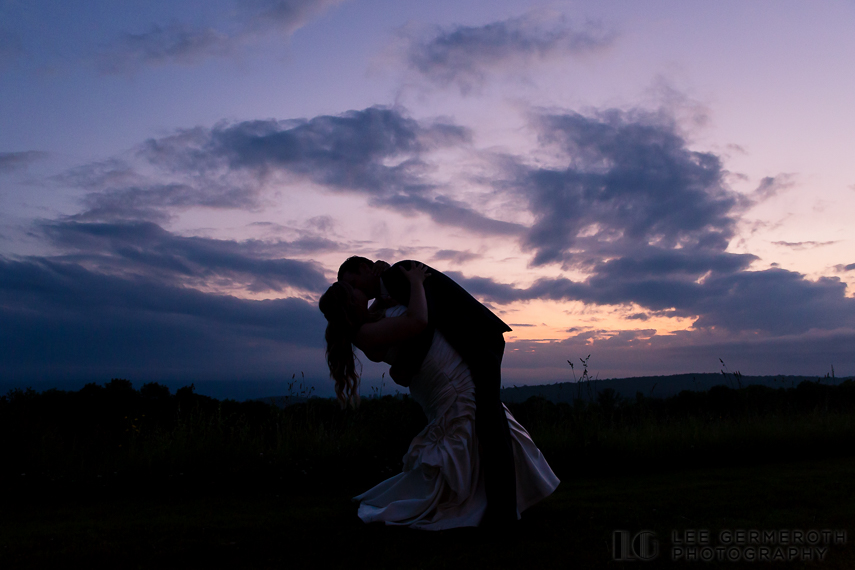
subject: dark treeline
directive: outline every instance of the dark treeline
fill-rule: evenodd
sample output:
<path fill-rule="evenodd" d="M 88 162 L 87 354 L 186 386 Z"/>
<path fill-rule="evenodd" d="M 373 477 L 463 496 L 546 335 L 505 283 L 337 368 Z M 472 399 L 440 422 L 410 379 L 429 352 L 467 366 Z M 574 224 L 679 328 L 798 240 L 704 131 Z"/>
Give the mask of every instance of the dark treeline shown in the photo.
<path fill-rule="evenodd" d="M 178 484 L 182 481 L 221 483 L 226 479 L 244 487 L 271 484 L 296 488 L 333 483 L 344 492 L 358 491 L 399 470 L 410 439 L 427 423 L 418 405 L 406 397 L 365 398 L 358 409 L 342 410 L 334 400 L 314 398 L 282 408 L 259 401 L 218 400 L 195 393 L 192 385 L 173 392 L 153 382 L 135 390 L 127 380 L 115 379 L 105 385 L 90 384 L 78 391 L 13 390 L 0 399 L 0 436 L 5 458 L 0 474 L 5 481 L 60 488 L 72 485 L 109 486 L 111 481 Z M 807 381 L 793 387 L 778 389 L 755 385 L 735 389 L 722 385 L 703 392 L 684 391 L 669 398 L 622 398 L 613 389 L 602 390 L 595 399 L 556 404 L 538 396 L 508 407 L 530 432 L 560 478 L 627 471 L 786 460 L 847 454 L 855 450 L 855 382 L 849 380 L 837 386 Z"/>
<path fill-rule="evenodd" d="M 260 401 L 219 400 L 195 393 L 192 385 L 171 393 L 167 387 L 151 382 L 136 390 L 128 380 L 114 379 L 103 386 L 92 383 L 77 391 L 17 389 L 0 398 L 0 441 L 6 459 L 0 468 L 0 477 L 20 483 L 60 485 L 86 483 L 108 485 L 111 480 L 132 480 L 157 487 L 162 483 L 180 486 L 185 482 L 230 482 L 253 485 L 270 480 L 275 481 L 325 484 L 347 472 L 351 478 L 359 479 L 360 474 L 392 473 L 400 468 L 400 459 L 410 440 L 427 423 L 418 405 L 408 399 L 365 400 L 358 410 L 342 410 L 335 400 L 316 398 L 283 408 Z"/>

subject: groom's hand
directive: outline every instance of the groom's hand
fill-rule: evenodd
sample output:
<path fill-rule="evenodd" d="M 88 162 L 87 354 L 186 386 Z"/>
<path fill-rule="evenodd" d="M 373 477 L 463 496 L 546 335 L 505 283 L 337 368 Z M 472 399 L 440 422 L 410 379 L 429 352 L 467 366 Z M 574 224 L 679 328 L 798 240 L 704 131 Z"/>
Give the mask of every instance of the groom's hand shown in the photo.
<path fill-rule="evenodd" d="M 373 275 L 378 276 L 391 267 L 386 261 L 378 260 L 374 262 L 372 269 Z"/>

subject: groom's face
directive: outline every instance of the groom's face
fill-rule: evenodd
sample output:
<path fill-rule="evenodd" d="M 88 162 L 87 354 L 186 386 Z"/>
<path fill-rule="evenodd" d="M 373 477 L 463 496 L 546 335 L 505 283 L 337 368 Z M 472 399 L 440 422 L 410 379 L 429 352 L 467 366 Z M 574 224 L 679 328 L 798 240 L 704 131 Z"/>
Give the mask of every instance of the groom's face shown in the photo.
<path fill-rule="evenodd" d="M 373 274 L 373 268 L 364 263 L 359 265 L 359 270 L 357 273 L 349 272 L 342 273 L 341 280 L 364 293 L 370 299 L 377 298 L 380 294 L 380 281 L 379 276 Z"/>

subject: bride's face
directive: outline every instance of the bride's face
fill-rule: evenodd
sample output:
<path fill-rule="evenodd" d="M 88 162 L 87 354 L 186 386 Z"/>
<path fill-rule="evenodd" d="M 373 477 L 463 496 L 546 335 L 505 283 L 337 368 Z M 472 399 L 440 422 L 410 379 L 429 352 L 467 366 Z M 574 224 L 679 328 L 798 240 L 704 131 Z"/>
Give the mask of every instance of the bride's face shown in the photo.
<path fill-rule="evenodd" d="M 341 280 L 356 289 L 366 294 L 366 296 L 373 294 L 375 297 L 380 295 L 380 280 L 378 276 L 374 275 L 371 267 L 366 264 L 360 264 L 358 273 L 348 272 L 341 274 Z"/>

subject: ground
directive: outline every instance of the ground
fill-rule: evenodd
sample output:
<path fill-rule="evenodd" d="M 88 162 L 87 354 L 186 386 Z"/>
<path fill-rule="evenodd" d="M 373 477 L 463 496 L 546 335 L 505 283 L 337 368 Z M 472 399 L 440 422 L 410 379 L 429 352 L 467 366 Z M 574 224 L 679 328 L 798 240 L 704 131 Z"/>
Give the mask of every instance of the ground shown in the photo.
<path fill-rule="evenodd" d="M 798 530 L 846 530 L 847 544 L 831 544 L 823 560 L 775 562 L 777 568 L 855 569 L 855 457 L 825 460 L 791 461 L 763 465 L 593 477 L 565 474 L 556 494 L 526 512 L 516 528 L 502 535 L 474 528 L 431 532 L 362 524 L 349 497 L 362 490 L 345 483 L 324 493 L 316 489 L 284 488 L 268 482 L 243 488 L 217 488 L 219 482 L 180 483 L 181 492 L 152 493 L 143 488 L 106 488 L 50 498 L 40 497 L 7 502 L 0 521 L 0 568 L 194 568 L 198 567 L 259 568 L 466 568 L 616 568 L 627 567 L 754 568 L 767 562 L 673 562 L 672 531 L 685 538 L 687 530 L 709 529 L 714 546 L 722 529 Z M 613 560 L 612 532 L 653 530 L 659 542 L 659 555 L 651 562 Z"/>

